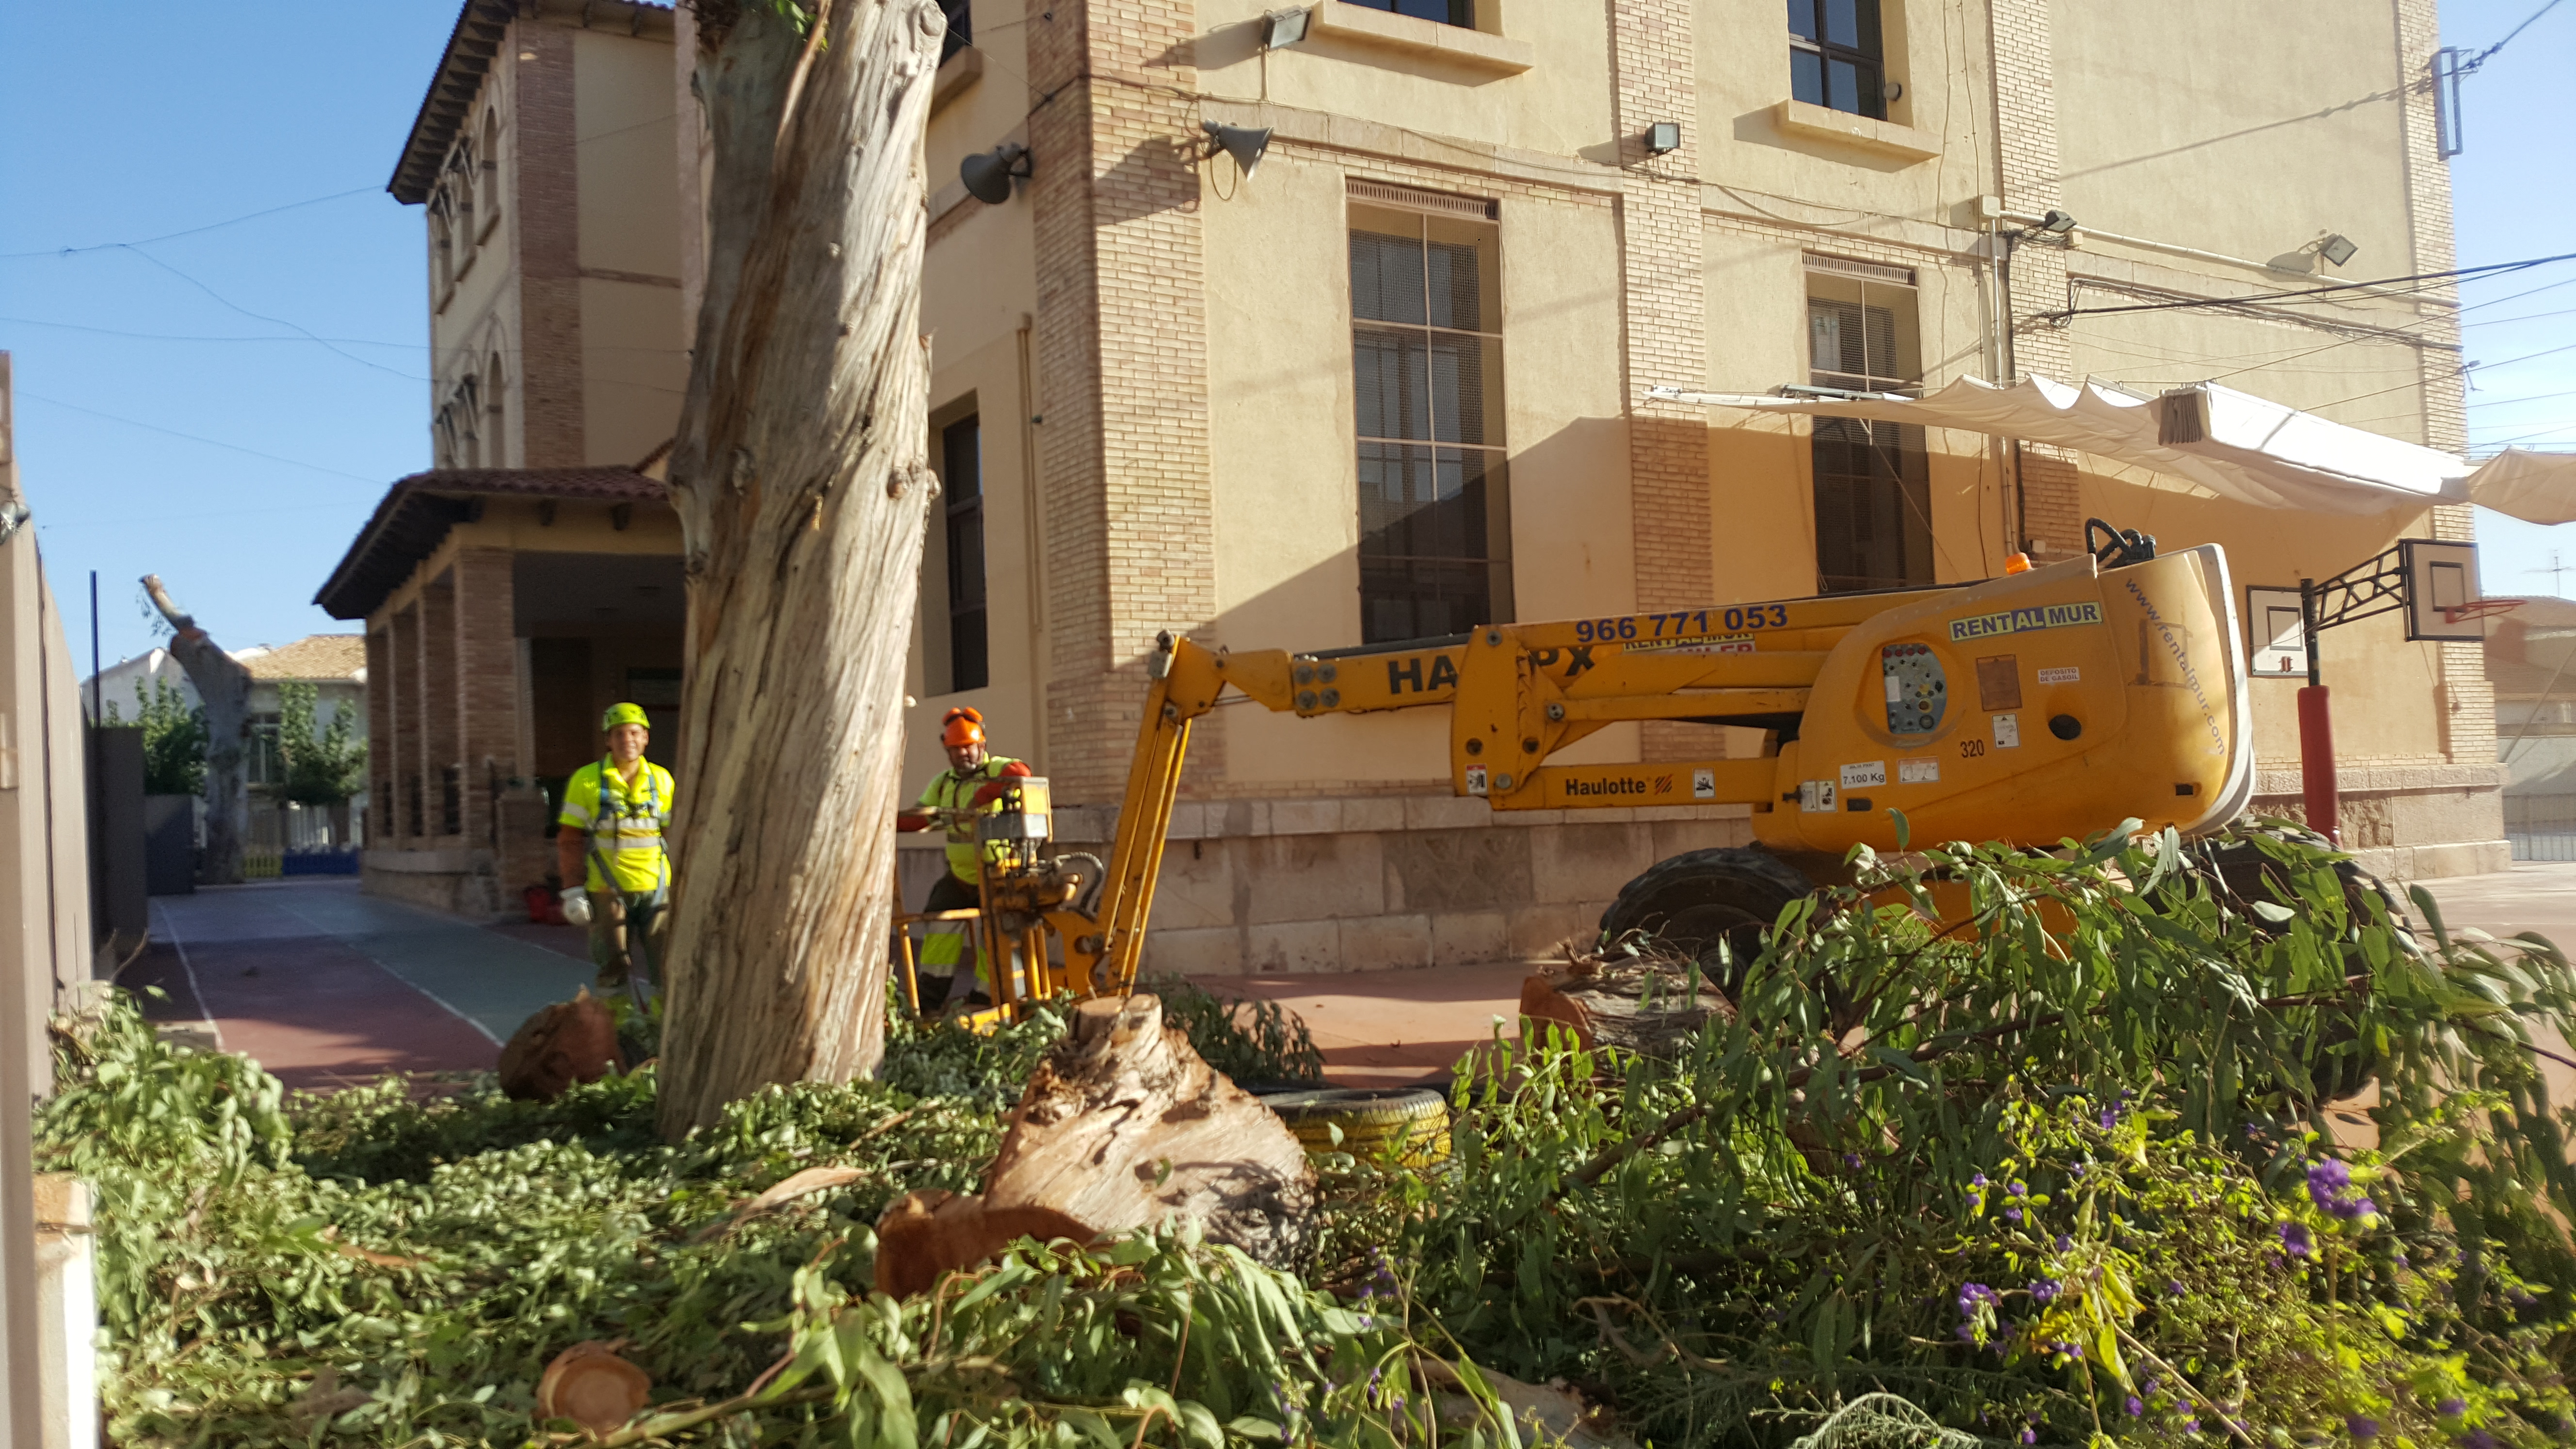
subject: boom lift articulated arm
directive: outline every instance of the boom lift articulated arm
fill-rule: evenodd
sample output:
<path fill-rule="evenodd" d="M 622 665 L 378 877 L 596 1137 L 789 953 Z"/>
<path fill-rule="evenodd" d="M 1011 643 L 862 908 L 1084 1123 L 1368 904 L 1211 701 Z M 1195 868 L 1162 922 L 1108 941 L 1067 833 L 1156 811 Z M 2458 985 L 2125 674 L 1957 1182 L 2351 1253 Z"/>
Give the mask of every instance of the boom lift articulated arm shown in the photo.
<path fill-rule="evenodd" d="M 1975 584 L 1480 628 L 1465 635 L 1314 654 L 1215 651 L 1165 633 L 1149 661 L 1151 681 L 1110 862 L 1069 869 L 1059 860 L 987 881 L 987 903 L 1049 928 L 1065 942 L 1064 984 L 1078 994 L 1123 989 L 1135 979 L 1192 724 L 1231 690 L 1273 711 L 1311 716 L 1444 706 L 1451 710 L 1450 785 L 1503 811 L 1735 807 L 1761 842 L 1789 856 L 1900 846 L 1899 811 L 1910 840 L 1997 840 L 2046 845 L 2136 819 L 2146 828 L 2213 829 L 2241 811 L 2253 787 L 2243 659 L 2223 553 L 2210 546 L 2103 567 L 2091 556 Z M 1666 762 L 1557 762 L 1553 758 L 1615 722 L 1675 720 L 1761 731 L 1759 753 Z"/>

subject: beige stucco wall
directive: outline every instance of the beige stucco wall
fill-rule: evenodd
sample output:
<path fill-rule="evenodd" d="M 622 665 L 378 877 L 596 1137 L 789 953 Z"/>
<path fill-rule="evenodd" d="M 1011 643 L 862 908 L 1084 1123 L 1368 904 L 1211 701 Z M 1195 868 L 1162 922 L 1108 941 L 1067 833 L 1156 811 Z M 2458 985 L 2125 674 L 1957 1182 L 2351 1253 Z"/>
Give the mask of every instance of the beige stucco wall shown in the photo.
<path fill-rule="evenodd" d="M 1775 108 L 1790 97 L 1789 39 L 1782 6 L 1771 0 L 1709 0 L 1695 10 L 1702 175 L 1736 193 L 1737 204 L 1771 208 L 1793 222 L 1862 235 L 1889 234 L 1905 220 L 1947 221 L 1957 206 L 1993 189 L 1991 153 L 1993 86 L 1985 5 L 1977 0 L 1881 0 L 1888 78 L 1903 85 L 1903 94 L 1887 105 L 1887 122 L 1909 144 L 1940 155 L 1933 161 L 1895 155 L 1820 137 L 1788 133 L 1777 124 Z"/>
<path fill-rule="evenodd" d="M 2343 233 L 2362 248 L 2346 272 L 2355 278 L 2406 274 L 2411 243 L 2399 122 L 2396 23 L 2389 0 L 2320 0 L 2296 6 L 2245 5 L 2231 0 L 2166 0 L 2154 5 L 2113 5 L 2090 0 L 2058 0 L 2049 9 L 2055 34 L 2056 100 L 2066 209 L 2091 226 L 2264 261 L 2296 249 L 2325 229 Z"/>
<path fill-rule="evenodd" d="M 1204 0 L 1197 8 L 1200 37 L 1193 48 L 1202 88 L 1211 97 L 1251 100 L 1402 127 L 1430 136 L 1472 138 L 1479 143 L 1602 162 L 1616 158 L 1608 69 L 1608 35 L 1602 7 L 1562 3 L 1558 0 L 1484 0 L 1478 7 L 1480 27 L 1532 45 L 1540 61 L 1534 68 L 1509 76 L 1444 63 L 1437 59 L 1318 36 L 1287 49 L 1263 53 L 1258 46 L 1260 16 L 1277 5 L 1258 0 Z"/>

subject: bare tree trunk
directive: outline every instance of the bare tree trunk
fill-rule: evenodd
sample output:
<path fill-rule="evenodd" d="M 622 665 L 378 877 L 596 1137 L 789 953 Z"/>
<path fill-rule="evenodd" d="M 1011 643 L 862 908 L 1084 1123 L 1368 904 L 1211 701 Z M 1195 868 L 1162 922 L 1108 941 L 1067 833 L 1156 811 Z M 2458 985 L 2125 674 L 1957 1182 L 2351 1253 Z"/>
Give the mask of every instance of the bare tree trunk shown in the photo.
<path fill-rule="evenodd" d="M 238 883 L 242 878 L 242 853 L 247 827 L 246 750 L 248 742 L 248 698 L 251 682 L 249 671 L 213 642 L 210 635 L 172 601 L 157 575 L 145 575 L 141 581 L 152 602 L 174 631 L 171 648 L 196 690 L 208 724 L 207 767 L 204 796 L 207 803 L 207 842 L 203 875 L 208 884 Z"/>
<path fill-rule="evenodd" d="M 763 0 L 699 0 L 697 82 L 714 147 L 707 284 L 670 489 L 685 532 L 690 605 L 668 1015 L 662 1062 L 661 1128 L 672 1137 L 716 1119 L 724 1104 L 774 1082 L 847 1080 L 873 1070 L 881 1055 L 893 816 L 901 793 L 902 685 L 927 504 L 927 360 L 917 321 L 926 210 L 923 137 L 944 21 L 936 0 L 828 0 L 806 34 Z"/>

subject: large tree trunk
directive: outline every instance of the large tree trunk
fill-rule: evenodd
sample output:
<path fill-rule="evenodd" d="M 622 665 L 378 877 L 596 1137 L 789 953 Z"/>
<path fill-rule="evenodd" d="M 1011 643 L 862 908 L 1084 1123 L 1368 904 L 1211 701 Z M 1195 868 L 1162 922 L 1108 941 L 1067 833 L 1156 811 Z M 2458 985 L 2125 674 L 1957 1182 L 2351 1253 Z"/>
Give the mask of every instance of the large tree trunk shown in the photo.
<path fill-rule="evenodd" d="M 186 672 L 199 697 L 207 722 L 207 767 L 204 795 L 207 804 L 206 847 L 202 876 L 207 883 L 226 884 L 241 882 L 243 846 L 248 824 L 246 766 L 249 671 L 213 642 L 210 635 L 172 601 L 157 575 L 145 575 L 141 581 L 151 601 L 174 631 L 171 650 Z"/>
<path fill-rule="evenodd" d="M 699 0 L 697 82 L 713 144 L 707 283 L 670 481 L 684 533 L 690 607 L 675 855 L 678 885 L 668 962 L 669 1011 L 662 1061 L 661 1128 L 673 1136 L 716 1120 L 724 1104 L 774 1082 L 850 1080 L 880 1060 L 892 872 L 890 824 L 901 792 L 903 674 L 932 475 L 927 468 L 927 360 L 917 315 L 927 203 L 922 142 L 944 22 L 936 0 L 829 0 L 803 35 L 770 4 Z"/>

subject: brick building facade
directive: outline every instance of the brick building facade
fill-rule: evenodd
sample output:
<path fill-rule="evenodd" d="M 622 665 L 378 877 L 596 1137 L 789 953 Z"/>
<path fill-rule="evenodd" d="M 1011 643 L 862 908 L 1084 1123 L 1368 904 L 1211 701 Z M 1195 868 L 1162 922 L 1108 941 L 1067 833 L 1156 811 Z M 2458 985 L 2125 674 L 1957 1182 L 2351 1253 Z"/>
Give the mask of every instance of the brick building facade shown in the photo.
<path fill-rule="evenodd" d="M 2464 515 L 2299 518 L 2153 489 L 2096 458 L 1975 435 L 1709 415 L 1653 400 L 1651 388 L 1932 390 L 1961 377 L 2092 379 L 2146 393 L 2205 378 L 2435 447 L 2461 441 L 2455 304 L 2446 293 L 2358 290 L 2302 307 L 2250 299 L 2338 276 L 2320 254 L 2336 234 L 2362 249 L 2343 277 L 2404 276 L 2450 265 L 2447 182 L 2430 138 L 2431 4 L 2400 0 L 2320 18 L 2197 0 L 2147 13 L 2028 0 L 1882 0 L 1875 15 L 1761 0 L 1626 0 L 1591 8 L 1515 0 L 1320 0 L 1294 17 L 1247 0 L 944 0 L 960 34 L 935 83 L 923 324 L 933 341 L 931 457 L 948 485 L 931 525 L 913 683 L 912 772 L 935 772 L 938 714 L 968 703 L 1051 778 L 1075 844 L 1108 837 L 1154 634 L 1168 628 L 1231 647 L 1339 648 L 1507 617 L 1531 621 L 1988 577 L 2012 551 L 2071 556 L 2091 516 L 2229 550 L 2240 586 L 2333 575 L 2407 535 L 2462 535 Z M 1231 708 L 1198 730 L 1158 907 L 1155 963 L 1177 969 L 1351 969 L 1533 955 L 1585 930 L 1620 884 L 1663 854 L 1749 838 L 1744 811 L 1495 815 L 1446 793 L 1443 711 L 1302 721 Z M 590 137 L 663 111 L 694 118 L 690 17 L 607 3 L 579 10 L 474 0 L 460 26 L 490 58 L 452 47 L 431 104 L 467 118 L 493 93 L 518 126 L 518 224 L 568 234 L 537 194 L 573 197 L 574 252 L 522 244 L 507 328 L 583 368 L 575 387 L 532 357 L 507 378 L 503 457 L 449 460 L 515 468 L 611 464 L 600 377 L 652 354 L 606 333 L 664 317 L 656 263 L 594 256 L 612 210 Z M 2330 635 L 2349 840 L 2392 875 L 2489 869 L 2502 858 L 2492 710 L 2473 650 L 2405 642 L 2385 620 Z M 2296 749 L 2289 685 L 2254 683 L 2262 810 L 2295 813 Z M 1610 728 L 1577 748 L 1585 761 L 1706 754 L 1701 725 Z M 654 107 L 623 94 L 633 68 L 578 69 L 607 35 L 663 51 Z M 1024 146 L 1027 178 L 989 206 L 954 181 L 965 158 Z M 396 184 L 426 194 L 466 132 L 423 123 Z M 667 137 L 678 217 L 703 194 L 704 144 L 686 125 Z M 699 285 L 700 227 L 670 228 L 680 316 Z M 578 458 L 528 442 L 564 404 L 588 408 Z M 1268 132 L 1256 173 L 1217 153 L 1210 124 Z M 667 435 L 678 395 L 637 391 L 630 438 Z M 543 80 L 560 52 L 576 62 L 568 93 Z"/>

